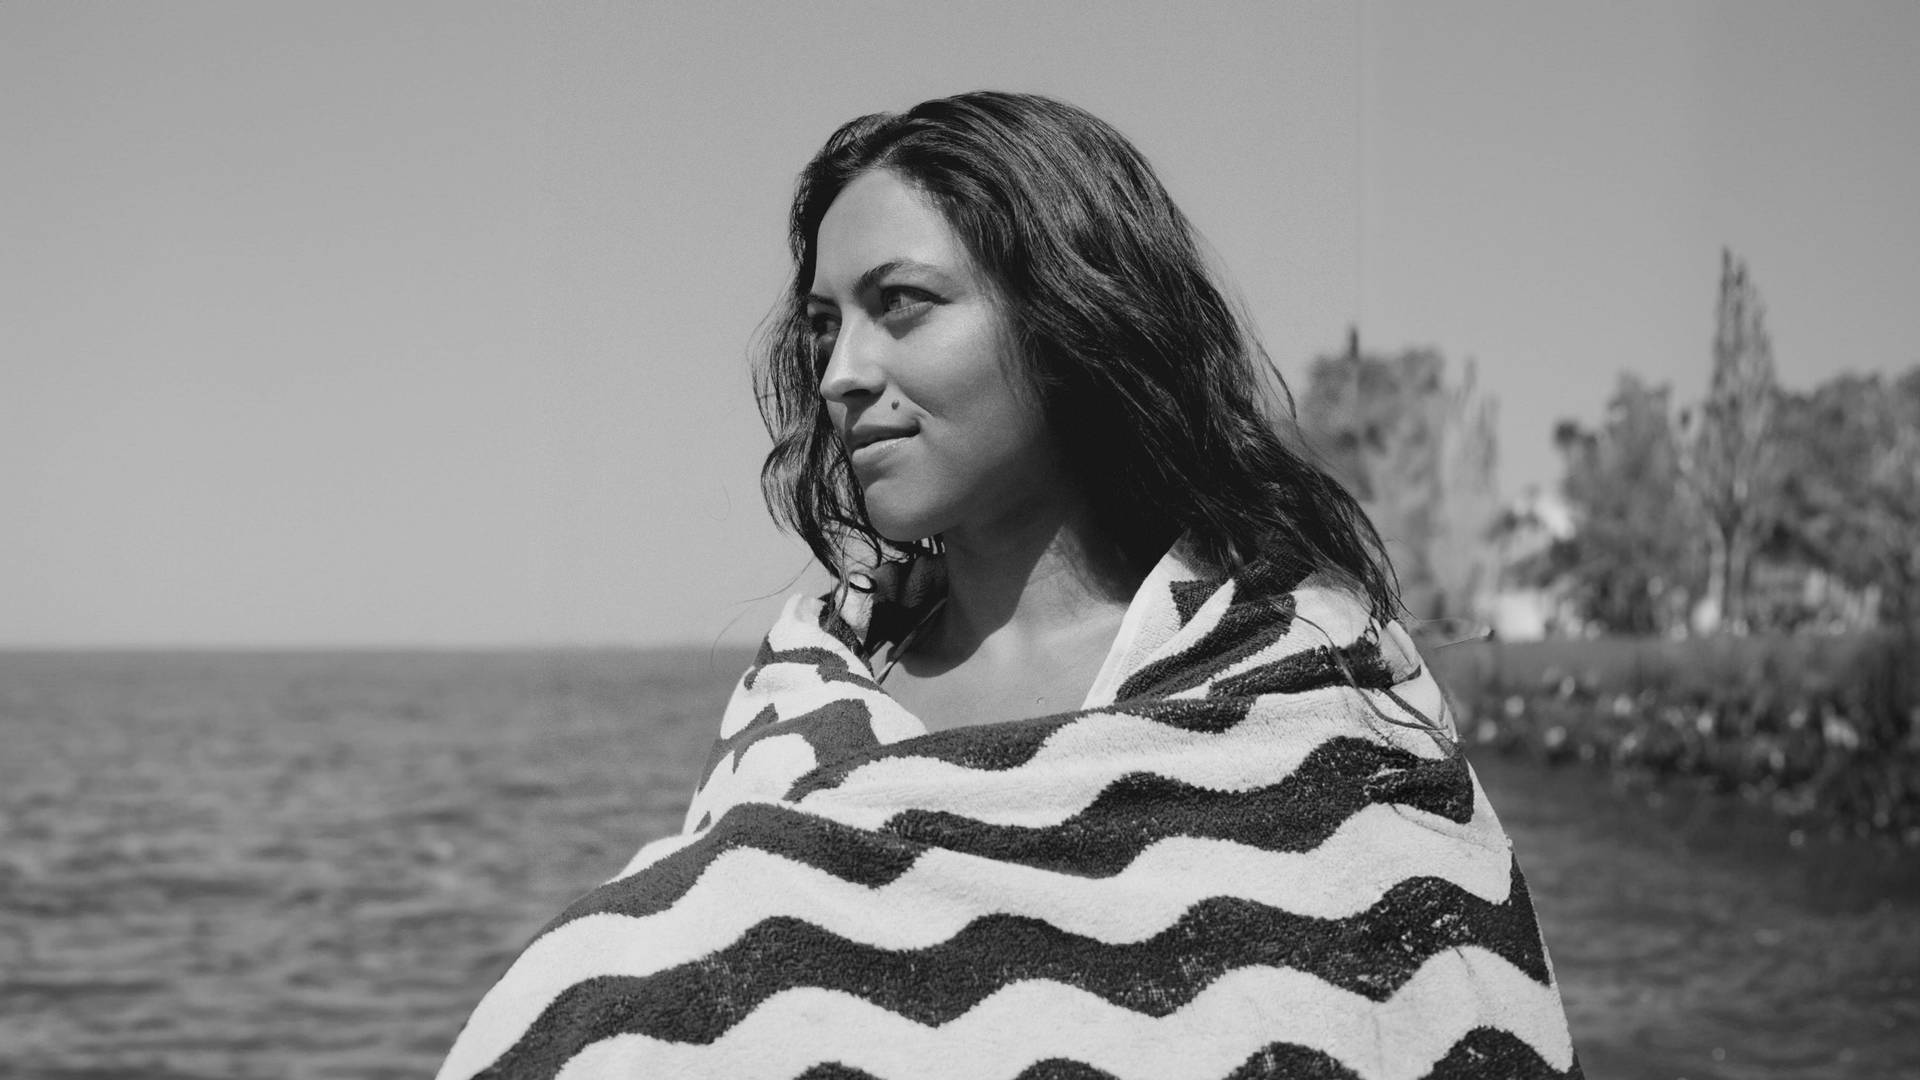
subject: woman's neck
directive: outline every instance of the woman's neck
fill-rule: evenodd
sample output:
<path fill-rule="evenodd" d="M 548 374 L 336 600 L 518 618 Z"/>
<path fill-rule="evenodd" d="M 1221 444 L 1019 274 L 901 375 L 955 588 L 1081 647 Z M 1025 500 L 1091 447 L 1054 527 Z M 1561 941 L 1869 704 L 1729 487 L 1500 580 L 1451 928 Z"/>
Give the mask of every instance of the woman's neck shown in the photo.
<path fill-rule="evenodd" d="M 1097 527 L 1090 507 L 1083 504 L 1030 507 L 990 528 L 943 535 L 948 599 L 928 637 L 916 650 L 951 663 L 965 659 L 984 648 L 994 652 L 1028 650 L 1119 617 L 1150 568 L 1129 560 L 1117 542 Z"/>

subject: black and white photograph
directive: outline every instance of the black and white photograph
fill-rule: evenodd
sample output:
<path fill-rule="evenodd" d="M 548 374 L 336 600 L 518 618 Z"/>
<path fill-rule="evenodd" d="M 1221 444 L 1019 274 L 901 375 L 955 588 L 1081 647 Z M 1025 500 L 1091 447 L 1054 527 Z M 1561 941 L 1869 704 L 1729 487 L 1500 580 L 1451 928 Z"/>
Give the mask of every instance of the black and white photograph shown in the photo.
<path fill-rule="evenodd" d="M 1892 1080 L 1920 1076 L 1920 6 L 1893 0 L 1158 2 L 505 0 L 0 0 L 0 1077 L 24 1080 Z"/>

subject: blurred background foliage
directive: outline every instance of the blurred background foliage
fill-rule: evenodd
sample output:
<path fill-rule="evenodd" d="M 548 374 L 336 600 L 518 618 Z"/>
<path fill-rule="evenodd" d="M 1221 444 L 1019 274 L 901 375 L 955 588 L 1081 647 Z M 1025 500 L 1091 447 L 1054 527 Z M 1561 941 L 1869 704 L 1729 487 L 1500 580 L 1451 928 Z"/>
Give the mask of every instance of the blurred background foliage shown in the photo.
<path fill-rule="evenodd" d="M 1710 336 L 1702 333 L 1708 386 L 1701 401 L 1676 401 L 1671 385 L 1623 370 L 1597 424 L 1561 419 L 1552 438 L 1563 469 L 1557 488 L 1502 499 L 1497 484 L 1496 403 L 1478 384 L 1471 360 L 1454 368 L 1431 346 L 1387 354 L 1364 351 L 1356 329 L 1341 352 L 1315 359 L 1298 410 L 1304 437 L 1365 504 L 1396 562 L 1410 619 L 1455 693 L 1470 740 L 1551 763 L 1589 760 L 1629 776 L 1691 779 L 1833 829 L 1890 835 L 1920 845 L 1920 402 L 1920 364 L 1892 376 L 1843 374 L 1801 391 L 1779 385 L 1760 289 L 1742 259 L 1723 250 Z M 1480 637 L 1492 644 L 1443 653 L 1449 642 Z"/>

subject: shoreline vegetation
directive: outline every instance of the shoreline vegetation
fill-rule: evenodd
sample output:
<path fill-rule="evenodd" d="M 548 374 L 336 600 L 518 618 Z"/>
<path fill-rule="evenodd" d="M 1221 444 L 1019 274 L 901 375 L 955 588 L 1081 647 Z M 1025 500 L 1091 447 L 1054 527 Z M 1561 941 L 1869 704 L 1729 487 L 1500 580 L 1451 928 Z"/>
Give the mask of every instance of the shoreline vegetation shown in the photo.
<path fill-rule="evenodd" d="M 1453 696 L 1465 745 L 1551 767 L 1596 766 L 1622 784 L 1654 791 L 1698 791 L 1768 809 L 1796 848 L 1815 836 L 1881 838 L 1911 850 L 1920 844 L 1920 675 L 1913 671 L 1908 642 L 1897 632 L 1664 639 L 1602 638 L 1489 644 L 1437 651 L 1428 658 Z"/>

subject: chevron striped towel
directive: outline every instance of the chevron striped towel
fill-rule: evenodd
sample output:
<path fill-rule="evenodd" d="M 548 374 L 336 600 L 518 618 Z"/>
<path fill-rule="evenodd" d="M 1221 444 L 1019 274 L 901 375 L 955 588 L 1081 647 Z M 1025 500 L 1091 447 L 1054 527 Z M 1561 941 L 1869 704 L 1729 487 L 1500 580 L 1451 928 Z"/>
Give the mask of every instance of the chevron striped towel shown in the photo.
<path fill-rule="evenodd" d="M 472 1077 L 984 1078 L 1569 1077 L 1580 1075 L 1545 946 L 1509 843 L 1464 759 L 1415 724 L 1414 709 L 1450 728 L 1442 695 L 1398 626 L 1380 627 L 1349 592 L 1321 584 L 1208 578 L 1175 548 L 1142 585 L 1083 710 L 930 733 L 877 685 L 865 657 L 881 590 L 790 602 L 735 692 L 683 834 L 648 844 L 616 878 L 582 897 L 542 931 L 477 1007 L 439 1073 L 444 1080 Z"/>

